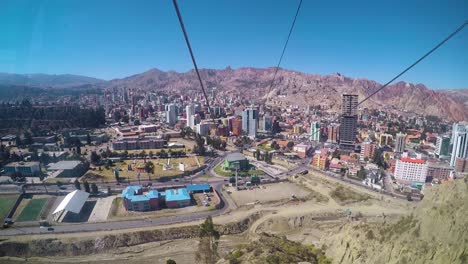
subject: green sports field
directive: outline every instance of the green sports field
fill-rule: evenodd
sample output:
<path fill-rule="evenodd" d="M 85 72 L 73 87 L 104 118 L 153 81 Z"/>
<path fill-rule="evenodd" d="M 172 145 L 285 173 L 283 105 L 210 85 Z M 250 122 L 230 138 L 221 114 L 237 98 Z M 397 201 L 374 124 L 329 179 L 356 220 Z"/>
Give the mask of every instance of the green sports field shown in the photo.
<path fill-rule="evenodd" d="M 3 221 L 7 216 L 11 209 L 14 205 L 18 197 L 18 195 L 7 195 L 3 196 L 4 195 L 0 196 L 0 220 Z"/>
<path fill-rule="evenodd" d="M 38 220 L 38 219 L 43 208 L 47 202 L 48 198 L 42 198 L 38 199 L 34 199 L 30 200 L 28 204 L 26 206 L 22 211 L 16 220 L 17 221 L 21 222 L 22 221 L 31 221 Z"/>

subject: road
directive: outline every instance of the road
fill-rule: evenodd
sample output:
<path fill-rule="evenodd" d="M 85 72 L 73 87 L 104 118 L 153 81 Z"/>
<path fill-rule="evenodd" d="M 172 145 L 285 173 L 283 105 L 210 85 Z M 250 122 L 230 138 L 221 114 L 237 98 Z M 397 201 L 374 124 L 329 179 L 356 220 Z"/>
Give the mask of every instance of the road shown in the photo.
<path fill-rule="evenodd" d="M 158 182 L 151 188 L 164 188 L 180 186 L 191 183 L 206 182 L 206 180 L 199 178 L 205 174 L 210 174 L 209 182 L 218 193 L 224 206 L 218 210 L 166 217 L 152 218 L 141 220 L 135 220 L 115 221 L 99 223 L 84 223 L 55 225 L 53 232 L 58 233 L 87 232 L 135 228 L 148 227 L 201 220 L 209 216 L 215 217 L 224 213 L 232 207 L 236 207 L 229 198 L 225 197 L 221 191 L 223 185 L 226 183 L 227 177 L 217 176 L 213 169 L 223 160 L 224 156 L 231 152 L 219 152 L 218 156 L 208 161 L 207 167 L 205 170 L 195 174 L 191 177 L 186 177 L 178 182 L 168 182 L 162 183 Z M 358 181 L 346 178 L 331 172 L 324 172 L 309 166 L 311 159 L 309 158 L 303 160 L 300 164 L 286 171 L 272 176 L 279 180 L 286 179 L 293 175 L 306 170 L 313 170 L 326 175 L 340 180 L 344 182 L 368 189 L 372 189 Z M 45 228 L 33 227 L 25 227 L 17 228 L 13 226 L 11 228 L 5 229 L 0 231 L 0 236 L 10 236 L 52 233 Z M 125 188 L 126 184 L 106 183 L 108 184 L 98 184 L 101 190 L 112 184 L 112 189 L 116 188 L 121 189 Z M 74 185 L 67 185 L 65 191 L 57 187 L 47 186 L 52 191 L 63 192 L 67 193 L 74 189 Z M 407 198 L 382 190 L 382 194 L 403 199 Z M 27 192 L 44 191 L 43 186 L 34 186 Z M 149 181 L 141 180 L 142 185 Z"/>

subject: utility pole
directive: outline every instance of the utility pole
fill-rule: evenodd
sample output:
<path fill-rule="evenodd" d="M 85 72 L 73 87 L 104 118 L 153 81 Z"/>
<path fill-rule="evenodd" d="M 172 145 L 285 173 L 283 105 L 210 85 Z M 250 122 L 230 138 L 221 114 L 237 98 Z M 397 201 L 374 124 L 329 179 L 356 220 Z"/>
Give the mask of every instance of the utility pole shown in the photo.
<path fill-rule="evenodd" d="M 43 182 L 43 185 L 45 189 L 46 193 L 47 194 L 48 194 L 48 190 L 47 190 L 45 182 Z"/>

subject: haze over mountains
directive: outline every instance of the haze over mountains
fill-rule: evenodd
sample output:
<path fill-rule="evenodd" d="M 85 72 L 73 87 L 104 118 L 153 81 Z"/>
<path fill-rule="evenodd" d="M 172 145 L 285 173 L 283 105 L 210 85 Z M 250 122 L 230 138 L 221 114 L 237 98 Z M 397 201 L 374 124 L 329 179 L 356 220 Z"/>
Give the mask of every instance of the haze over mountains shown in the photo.
<path fill-rule="evenodd" d="M 338 110 L 341 93 L 357 93 L 361 101 L 382 85 L 372 80 L 349 78 L 338 73 L 330 75 L 317 75 L 281 69 L 278 73 L 274 88 L 270 94 L 271 98 L 279 103 L 290 104 L 302 106 L 309 105 L 319 105 L 328 106 Z M 200 89 L 194 70 L 182 73 L 171 71 L 166 72 L 156 69 L 151 70 L 124 78 L 105 81 L 89 77 L 73 75 L 55 75 L 35 74 L 29 75 L 7 74 L 0 74 L 0 84 L 45 87 L 69 87 L 83 85 L 101 89 L 116 88 L 138 89 L 152 91 L 158 90 L 163 91 L 175 90 Z M 422 84 L 412 84 L 400 81 L 387 87 L 362 105 L 366 107 L 380 109 L 391 109 L 404 110 L 421 114 L 432 115 L 459 121 L 468 119 L 468 89 L 456 90 L 431 90 Z M 274 68 L 253 68 L 249 67 L 234 69 L 228 68 L 222 69 L 202 69 L 201 74 L 207 88 L 215 87 L 219 90 L 227 91 L 233 93 L 249 93 L 254 98 L 265 98 L 274 73 Z"/>
<path fill-rule="evenodd" d="M 54 75 L 46 74 L 22 74 L 4 73 L 0 73 L 0 85 L 13 85 L 22 86 L 45 87 L 49 87 L 58 88 L 78 86 L 82 85 L 102 83 L 106 81 L 99 79 L 85 76 L 68 74 L 52 74 Z"/>

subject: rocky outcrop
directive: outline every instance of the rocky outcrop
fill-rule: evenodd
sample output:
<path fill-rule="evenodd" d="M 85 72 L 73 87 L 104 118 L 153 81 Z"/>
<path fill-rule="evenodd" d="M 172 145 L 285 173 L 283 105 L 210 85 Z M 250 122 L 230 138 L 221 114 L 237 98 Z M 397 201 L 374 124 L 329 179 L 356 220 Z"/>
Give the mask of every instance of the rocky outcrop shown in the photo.
<path fill-rule="evenodd" d="M 459 180 L 428 189 L 424 199 L 411 214 L 401 218 L 398 222 L 379 224 L 372 224 L 362 223 L 345 225 L 323 237 L 322 242 L 328 248 L 326 252 L 327 256 L 331 256 L 336 263 L 410 263 L 415 264 L 438 263 L 442 264 L 449 263 L 468 263 L 468 183 L 463 180 Z"/>
<path fill-rule="evenodd" d="M 183 227 L 130 232 L 128 233 L 106 235 L 83 239 L 43 239 L 39 238 L 26 242 L 11 240 L 0 242 L 0 256 L 22 257 L 43 256 L 70 256 L 94 254 L 102 253 L 124 247 L 128 247 L 151 242 L 180 239 L 198 238 L 199 226 L 187 226 Z M 221 235 L 230 235 L 242 233 L 247 230 L 254 221 L 261 217 L 262 213 L 256 213 L 240 221 L 223 225 L 216 226 Z"/>

